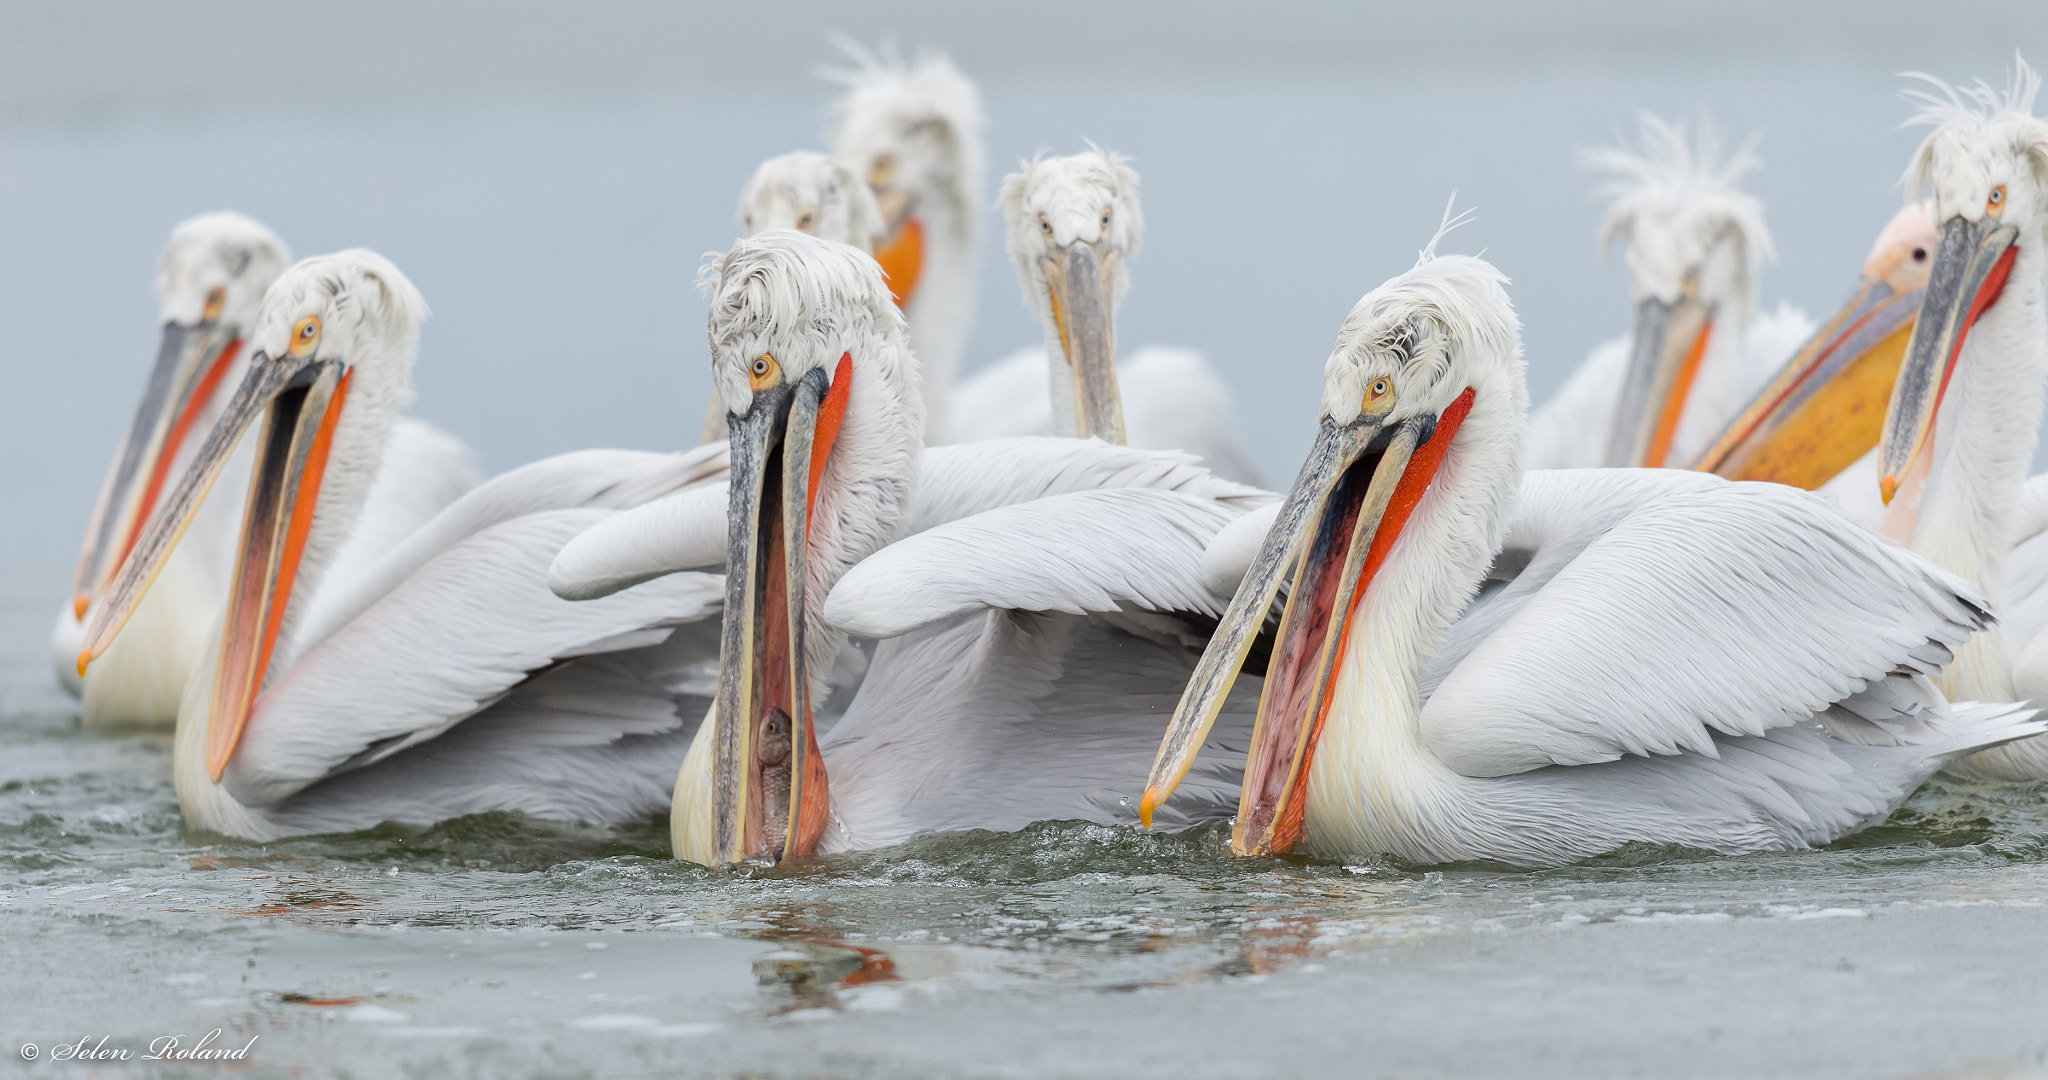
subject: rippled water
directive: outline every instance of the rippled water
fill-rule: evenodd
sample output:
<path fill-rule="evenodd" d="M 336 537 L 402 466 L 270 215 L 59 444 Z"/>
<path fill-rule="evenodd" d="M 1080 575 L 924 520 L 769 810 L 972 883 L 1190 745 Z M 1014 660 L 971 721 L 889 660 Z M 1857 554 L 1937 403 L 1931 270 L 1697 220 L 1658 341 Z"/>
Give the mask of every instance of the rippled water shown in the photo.
<path fill-rule="evenodd" d="M 180 829 L 164 738 L 100 739 L 79 732 L 71 703 L 48 685 L 39 581 L 17 573 L 0 600 L 0 868 L 0 1067 L 45 1076 L 455 1077 L 772 1076 L 886 1077 L 1647 1076 L 2048 1076 L 2048 798 L 2039 790 L 1935 783 L 1881 828 L 1825 852 L 1732 859 L 1646 849 L 1545 873 L 1230 859 L 1216 834 L 1180 837 L 1055 822 L 1012 835 L 958 834 L 766 872 L 709 872 L 667 860 L 665 824 L 592 831 L 489 815 L 436 826 L 251 846 Z M 142 1062 L 152 1040 L 178 1034 L 187 1046 L 217 1027 L 216 1048 L 251 1046 L 246 1064 Z M 53 1048 L 88 1036 L 133 1058 L 94 1065 L 49 1060 Z"/>

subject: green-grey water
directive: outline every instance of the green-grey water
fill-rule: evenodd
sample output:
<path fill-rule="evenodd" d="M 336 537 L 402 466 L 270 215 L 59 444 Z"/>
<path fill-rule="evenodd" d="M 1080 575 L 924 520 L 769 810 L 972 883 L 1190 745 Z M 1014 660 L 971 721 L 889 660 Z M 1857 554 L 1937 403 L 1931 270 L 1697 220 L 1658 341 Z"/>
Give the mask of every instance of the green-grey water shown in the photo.
<path fill-rule="evenodd" d="M 47 1077 L 1173 1077 L 2040 1077 L 2048 1070 L 2048 794 L 1937 781 L 1881 827 L 1826 851 L 1742 858 L 1643 849 L 1548 872 L 1233 859 L 1218 835 L 1171 836 L 1056 822 L 1011 835 L 957 834 L 761 872 L 711 872 L 666 859 L 665 823 L 597 831 L 491 814 L 440 825 L 255 845 L 182 829 L 163 737 L 102 738 L 80 732 L 73 704 L 50 685 L 43 641 L 45 589 L 18 574 L 5 591 L 0 728 L 0 1070 Z M 249 1049 L 243 1061 L 143 1060 L 167 1036 L 189 1048 L 218 1027 L 210 1048 Z M 129 1060 L 51 1060 L 79 1042 Z"/>

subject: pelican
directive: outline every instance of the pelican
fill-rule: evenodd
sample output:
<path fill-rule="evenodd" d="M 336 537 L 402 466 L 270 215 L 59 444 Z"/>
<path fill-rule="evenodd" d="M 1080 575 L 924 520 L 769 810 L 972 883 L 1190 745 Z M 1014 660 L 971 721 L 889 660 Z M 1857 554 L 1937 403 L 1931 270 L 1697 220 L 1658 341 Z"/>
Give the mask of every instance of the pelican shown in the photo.
<path fill-rule="evenodd" d="M 1859 283 L 1849 302 L 1788 359 L 1780 372 L 1729 423 L 1692 467 L 1731 479 L 1771 481 L 1817 491 L 1860 522 L 1875 528 L 1884 511 L 1878 490 L 1874 448 L 1923 295 L 1939 238 L 1929 200 L 1903 207 L 1882 229 L 1862 267 Z"/>
<path fill-rule="evenodd" d="M 601 597 L 678 570 L 724 568 L 726 579 L 718 699 L 677 776 L 671 820 L 677 857 L 712 865 L 886 845 L 927 830 L 1012 829 L 1045 818 L 1134 821 L 1136 782 L 1222 601 L 1199 576 L 1199 553 L 1224 525 L 1272 496 L 1211 476 L 1184 456 L 1071 439 L 1022 438 L 922 449 L 916 364 L 882 274 L 855 249 L 785 230 L 745 239 L 707 268 L 714 375 L 731 417 L 729 492 L 686 491 L 604 521 L 562 547 L 549 576 L 559 596 Z M 1250 714 L 1245 699 L 1196 770 L 1205 799 L 1176 822 L 1226 815 Z M 826 679 L 849 633 L 878 641 L 849 703 L 828 707 Z M 1131 555 L 1131 535 L 1146 537 L 1149 552 Z"/>
<path fill-rule="evenodd" d="M 1587 152 L 1587 164 L 1616 178 L 1605 190 L 1611 200 L 1598 236 L 1603 249 L 1622 243 L 1635 315 L 1628 337 L 1598 346 L 1557 393 L 1531 416 L 1527 440 L 1530 468 L 1688 465 L 1814 328 L 1807 316 L 1786 304 L 1755 319 L 1756 281 L 1774 247 L 1757 200 L 1736 185 L 1759 162 L 1746 146 L 1723 159 L 1718 132 L 1704 115 L 1695 130 L 1642 112 L 1639 152 L 1620 146 Z"/>
<path fill-rule="evenodd" d="M 346 580 L 337 576 L 344 539 L 361 527 L 409 381 L 425 306 L 413 284 L 381 255 L 357 250 L 300 261 L 272 284 L 250 329 L 248 370 L 176 489 L 153 515 L 91 620 L 80 665 L 106 649 L 159 573 L 239 439 L 261 418 L 225 611 L 183 693 L 174 740 L 173 780 L 188 825 L 250 840 L 361 829 L 387 821 L 423 824 L 489 809 L 600 823 L 644 818 L 662 809 L 705 693 L 698 674 L 716 655 L 709 619 L 720 603 L 717 578 L 686 573 L 592 604 L 565 604 L 548 592 L 544 573 L 559 544 L 618 508 L 700 481 L 722 463 L 721 447 L 678 456 L 593 450 L 538 462 L 480 485 Z"/>
<path fill-rule="evenodd" d="M 1949 695 L 2000 701 L 2048 701 L 2048 526 L 2048 476 L 2027 479 L 2040 423 L 2048 352 L 2048 123 L 2032 114 L 2041 79 L 2018 57 L 2012 80 L 2003 94 L 1982 83 L 1959 89 L 1924 74 L 1930 89 L 1906 95 L 1920 107 L 1911 122 L 1933 126 L 1907 169 L 1908 186 L 1931 193 L 1940 236 L 1923 299 L 1877 443 L 1878 484 L 1886 503 L 1883 533 L 1972 584 L 2012 615 L 2009 627 L 1993 627 L 1962 646 L 1940 680 Z M 1957 770 L 1981 778 L 2015 781 L 2048 779 L 2048 739 L 2036 738 L 1976 754 Z"/>
<path fill-rule="evenodd" d="M 1062 157 L 1037 156 L 1004 180 L 1000 201 L 1006 226 L 1006 242 L 1028 305 L 1043 326 L 1044 347 L 1022 350 L 969 378 L 954 393 L 955 441 L 1037 434 L 1097 437 L 1113 443 L 1192 452 L 1220 476 L 1251 483 L 1257 476 L 1236 434 L 1230 392 L 1200 353 L 1184 348 L 1147 346 L 1120 363 L 1116 359 L 1114 312 L 1130 285 L 1126 261 L 1137 253 L 1144 232 L 1136 172 L 1124 156 L 1092 146 L 1083 153 Z"/>
<path fill-rule="evenodd" d="M 845 243 L 872 253 L 874 242 L 886 229 L 870 187 L 844 163 L 825 154 L 809 151 L 795 151 L 772 158 L 760 164 L 741 190 L 738 214 L 747 237 L 771 229 L 790 229 Z M 727 435 L 724 405 L 713 393 L 699 443 L 725 442 Z"/>
<path fill-rule="evenodd" d="M 829 131 L 830 153 L 867 181 L 883 217 L 883 234 L 872 250 L 908 323 L 911 347 L 921 370 L 926 422 L 933 443 L 949 430 L 947 400 L 973 318 L 983 158 L 982 129 L 985 123 L 978 88 L 945 56 L 928 52 L 907 63 L 886 49 L 879 55 L 844 41 L 854 66 L 825 73 L 847 88 L 833 108 Z"/>
<path fill-rule="evenodd" d="M 1325 370 L 1320 434 L 1288 498 L 1271 515 L 1247 515 L 1212 542 L 1211 577 L 1243 577 L 1161 744 L 1140 810 L 1158 812 L 1193 759 L 1280 591 L 1286 589 L 1244 775 L 1232 846 L 1246 855 L 1305 849 L 1331 858 L 1388 857 L 1414 863 L 1489 861 L 1521 866 L 1563 865 L 1637 841 L 1731 854 L 1820 844 L 1880 820 L 1937 768 L 1969 752 L 2044 729 L 2028 708 L 1946 702 L 1927 679 L 1989 615 L 1969 585 L 1857 528 L 1804 491 L 1677 470 L 1585 470 L 1521 475 L 1524 385 L 1518 322 L 1498 271 L 1477 257 L 1436 255 L 1434 239 L 1414 267 L 1367 294 L 1349 314 Z M 1269 528 L 1251 560 L 1243 538 Z"/>
<path fill-rule="evenodd" d="M 254 317 L 265 291 L 291 261 L 285 243 L 270 229 L 245 215 L 223 211 L 198 215 L 174 227 L 160 257 L 155 285 L 163 330 L 157 363 L 99 495 L 74 578 L 73 598 L 59 614 L 52 644 L 61 683 L 81 696 L 81 721 L 88 730 L 171 724 L 189 674 L 198 660 L 227 590 L 234 533 L 241 519 L 246 453 L 229 465 L 234 478 L 220 495 L 203 501 L 182 542 L 160 569 L 155 587 L 129 620 L 127 631 L 82 680 L 76 670 L 88 612 L 136 541 L 158 501 L 185 471 L 201 435 L 212 427 L 246 366 L 242 334 Z M 422 422 L 406 419 L 393 427 L 388 454 L 400 464 L 377 489 L 350 559 L 357 562 L 393 543 L 477 482 L 469 451 L 456 439 Z"/>

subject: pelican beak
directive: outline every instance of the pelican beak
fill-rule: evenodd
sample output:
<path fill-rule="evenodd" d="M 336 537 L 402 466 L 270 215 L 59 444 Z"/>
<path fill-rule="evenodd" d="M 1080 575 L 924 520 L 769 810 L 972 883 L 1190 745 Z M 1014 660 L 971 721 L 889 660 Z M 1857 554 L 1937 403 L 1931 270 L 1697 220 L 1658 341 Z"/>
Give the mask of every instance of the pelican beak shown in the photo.
<path fill-rule="evenodd" d="M 919 218 L 906 216 L 899 219 L 894 217 L 887 219 L 897 222 L 891 234 L 876 246 L 873 257 L 880 266 L 886 283 L 898 308 L 905 309 L 912 300 L 922 272 L 925 250 L 923 224 Z"/>
<path fill-rule="evenodd" d="M 334 431 L 346 398 L 350 370 L 338 360 L 275 358 L 259 352 L 178 486 L 148 522 L 109 589 L 107 602 L 94 614 L 80 658 L 80 672 L 109 645 L 147 591 L 246 430 L 264 414 L 227 601 L 207 728 L 208 770 L 217 783 L 238 742 L 275 646 L 312 521 Z"/>
<path fill-rule="evenodd" d="M 1974 222 L 1957 215 L 1945 222 L 1916 323 L 1893 389 L 1878 445 L 1881 494 L 1888 506 L 1910 478 L 1924 477 L 1931 461 L 1937 415 L 1966 338 L 1977 319 L 2000 297 L 2017 255 L 2018 228 L 1989 217 Z M 1918 492 L 1901 509 L 1911 513 Z"/>
<path fill-rule="evenodd" d="M 1356 607 L 1433 478 L 1475 395 L 1468 388 L 1441 414 L 1395 420 L 1366 416 L 1345 426 L 1325 419 L 1312 450 L 1249 571 L 1225 612 L 1175 712 L 1149 776 L 1139 813 L 1145 825 L 1189 770 L 1283 584 L 1287 595 L 1255 722 L 1232 840 L 1233 851 L 1243 855 L 1282 854 L 1303 840 L 1308 770 L 1329 708 L 1336 669 L 1343 656 Z"/>
<path fill-rule="evenodd" d="M 1696 283 L 1689 278 L 1675 302 L 1649 297 L 1638 304 L 1631 337 L 1632 351 L 1609 439 L 1605 465 L 1609 467 L 1663 467 L 1699 365 L 1710 338 L 1715 310 L 1696 298 Z"/>
<path fill-rule="evenodd" d="M 73 612 L 80 620 L 136 542 L 197 419 L 207 411 L 241 348 L 237 331 L 208 316 L 197 324 L 164 323 L 158 357 L 121 447 L 99 493 L 74 576 Z"/>
<path fill-rule="evenodd" d="M 1735 418 L 1692 467 L 1731 479 L 1777 482 L 1809 490 L 1819 488 L 1876 445 L 1885 411 L 1925 292 L 1936 238 L 1930 203 L 1920 203 L 1902 210 L 1886 227 L 1865 264 L 1853 298 L 1789 359 L 1782 370 Z"/>
<path fill-rule="evenodd" d="M 837 434 L 852 382 L 851 358 L 843 356 L 829 382 L 823 369 L 813 369 L 794 382 L 757 390 L 747 413 L 731 417 L 727 570 L 718 691 L 712 734 L 712 854 L 716 863 L 775 862 L 812 853 L 824 831 L 829 809 L 827 778 L 812 721 L 805 632 L 808 526 L 818 481 Z"/>
<path fill-rule="evenodd" d="M 1074 384 L 1074 414 L 1079 438 L 1096 437 L 1120 446 L 1126 440 L 1116 377 L 1112 289 L 1121 254 L 1114 247 L 1078 240 L 1039 257 L 1046 282 L 1051 312 Z"/>

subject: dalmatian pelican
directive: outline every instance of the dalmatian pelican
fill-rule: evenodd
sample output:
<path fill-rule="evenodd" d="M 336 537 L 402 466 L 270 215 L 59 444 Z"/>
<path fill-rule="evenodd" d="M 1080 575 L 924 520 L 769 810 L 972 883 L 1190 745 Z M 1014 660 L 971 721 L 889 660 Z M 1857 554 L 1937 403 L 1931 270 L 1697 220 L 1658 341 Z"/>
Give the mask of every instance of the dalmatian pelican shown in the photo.
<path fill-rule="evenodd" d="M 301 261 L 278 277 L 247 327 L 247 370 L 173 492 L 155 509 L 91 617 L 79 666 L 107 651 L 163 570 L 245 432 L 253 455 L 224 609 L 184 690 L 175 728 L 173 772 L 180 806 L 191 827 L 253 840 L 362 829 L 387 821 L 421 824 L 494 809 L 596 823 L 644 819 L 668 805 L 668 789 L 709 689 L 702 675 L 716 661 L 715 617 L 722 589 L 716 576 L 682 574 L 594 604 L 565 604 L 547 590 L 546 569 L 560 543 L 617 509 L 680 489 L 723 471 L 722 446 L 682 455 L 590 450 L 537 462 L 485 482 L 345 575 L 345 542 L 367 524 L 362 514 L 393 460 L 386 448 L 409 388 L 425 304 L 409 280 L 384 257 L 357 249 Z"/>
<path fill-rule="evenodd" d="M 1598 234 L 1602 249 L 1621 244 L 1635 313 L 1629 336 L 1598 347 L 1555 395 L 1531 416 L 1527 441 L 1530 468 L 1689 465 L 1814 328 L 1806 315 L 1786 305 L 1755 317 L 1757 280 L 1774 247 L 1758 201 L 1736 183 L 1759 162 L 1746 146 L 1724 156 L 1719 133 L 1705 115 L 1693 126 L 1641 113 L 1639 150 L 1621 146 L 1588 151 L 1586 164 L 1615 178 L 1604 190 L 1611 200 Z"/>
<path fill-rule="evenodd" d="M 1137 254 L 1144 233 L 1137 174 L 1124 156 L 1094 146 L 1066 157 L 1037 156 L 1003 181 L 1000 203 L 1006 227 L 1006 247 L 1016 268 L 1026 303 L 1043 326 L 1044 347 L 1024 349 L 975 374 L 954 392 L 955 440 L 1038 434 L 1096 437 L 1112 443 L 1192 452 L 1220 476 L 1251 483 L 1257 477 L 1237 434 L 1230 390 L 1199 352 L 1183 348 L 1147 345 L 1121 361 L 1116 356 L 1115 311 L 1130 286 L 1128 261 Z"/>
<path fill-rule="evenodd" d="M 234 478 L 219 495 L 206 499 L 119 642 L 81 679 L 76 663 L 90 609 L 137 540 L 153 509 L 184 473 L 203 434 L 212 427 L 247 365 L 242 341 L 266 290 L 291 261 L 286 245 L 272 230 L 244 214 L 222 211 L 197 215 L 174 227 L 160 257 L 155 284 L 162 329 L 158 358 L 98 497 L 75 573 L 71 600 L 59 614 L 52 644 L 60 683 L 81 696 L 81 722 L 92 731 L 169 724 L 226 593 L 234 535 L 240 521 L 247 454 L 238 455 L 229 466 Z M 477 482 L 469 451 L 460 441 L 419 420 L 403 419 L 393 426 L 387 454 L 399 463 L 376 488 L 350 561 L 395 542 Z"/>
<path fill-rule="evenodd" d="M 831 154 L 868 182 L 885 226 L 872 252 L 908 322 L 911 347 L 921 370 L 926 421 L 933 443 L 949 430 L 948 401 L 973 317 L 982 186 L 984 117 L 979 90 L 946 56 L 928 52 L 907 63 L 892 50 L 869 51 L 850 41 L 840 42 L 854 64 L 824 73 L 846 88 L 832 110 L 828 136 Z"/>
<path fill-rule="evenodd" d="M 1933 127 L 1907 168 L 1907 183 L 1931 194 L 1940 236 L 1912 335 L 1892 391 L 1877 448 L 1878 486 L 1887 506 L 1881 531 L 1983 591 L 2008 619 L 1962 645 L 1940 681 L 1950 696 L 2048 702 L 2048 476 L 2027 477 L 2040 425 L 2044 377 L 2048 377 L 2048 124 L 2032 113 L 2041 79 L 2018 57 L 2011 82 L 2002 93 L 1982 83 L 1960 88 L 1921 74 L 1928 87 L 1906 95 L 1919 107 L 1912 121 Z M 1974 755 L 1956 771 L 2009 782 L 2048 779 L 2048 739 L 2035 738 Z"/>
<path fill-rule="evenodd" d="M 621 596 L 675 570 L 726 570 L 718 697 L 677 777 L 671 819 L 677 856 L 706 865 L 887 845 L 919 832 L 962 828 L 1013 829 L 1043 818 L 1134 821 L 1136 783 L 1222 601 L 1198 576 L 1202 545 L 1227 523 L 1272 496 L 1214 477 L 1183 456 L 1072 439 L 1018 438 L 922 449 L 917 366 L 880 270 L 855 249 L 784 230 L 745 239 L 707 268 L 714 377 L 732 413 L 729 489 L 682 492 L 599 523 L 561 548 L 549 577 L 559 596 Z M 1219 730 L 1192 783 L 1208 796 L 1174 820 L 1184 823 L 1227 814 L 1250 717 L 1248 697 Z M 876 642 L 849 703 L 827 709 L 828 677 L 849 633 Z M 1149 553 L 1132 556 L 1126 537 L 1145 537 Z"/>
<path fill-rule="evenodd" d="M 1366 295 L 1347 317 L 1325 371 L 1319 437 L 1283 505 L 1229 525 L 1206 556 L 1213 579 L 1241 581 L 1161 744 L 1140 809 L 1148 816 L 1167 805 L 1284 587 L 1233 831 L 1233 849 L 1246 855 L 1305 849 L 1332 858 L 1388 857 L 1423 864 L 1484 860 L 1528 867 L 1566 864 L 1637 841 L 1731 854 L 1820 844 L 1879 821 L 1944 763 L 2044 728 L 2030 710 L 2007 704 L 1949 704 L 1928 679 L 1990 616 L 1970 585 L 1856 527 L 1809 494 L 1783 485 L 1733 483 L 1697 471 L 1632 469 L 1521 473 L 1524 390 L 1518 323 L 1499 272 L 1476 257 L 1436 256 L 1434 239 L 1417 265 Z"/>

